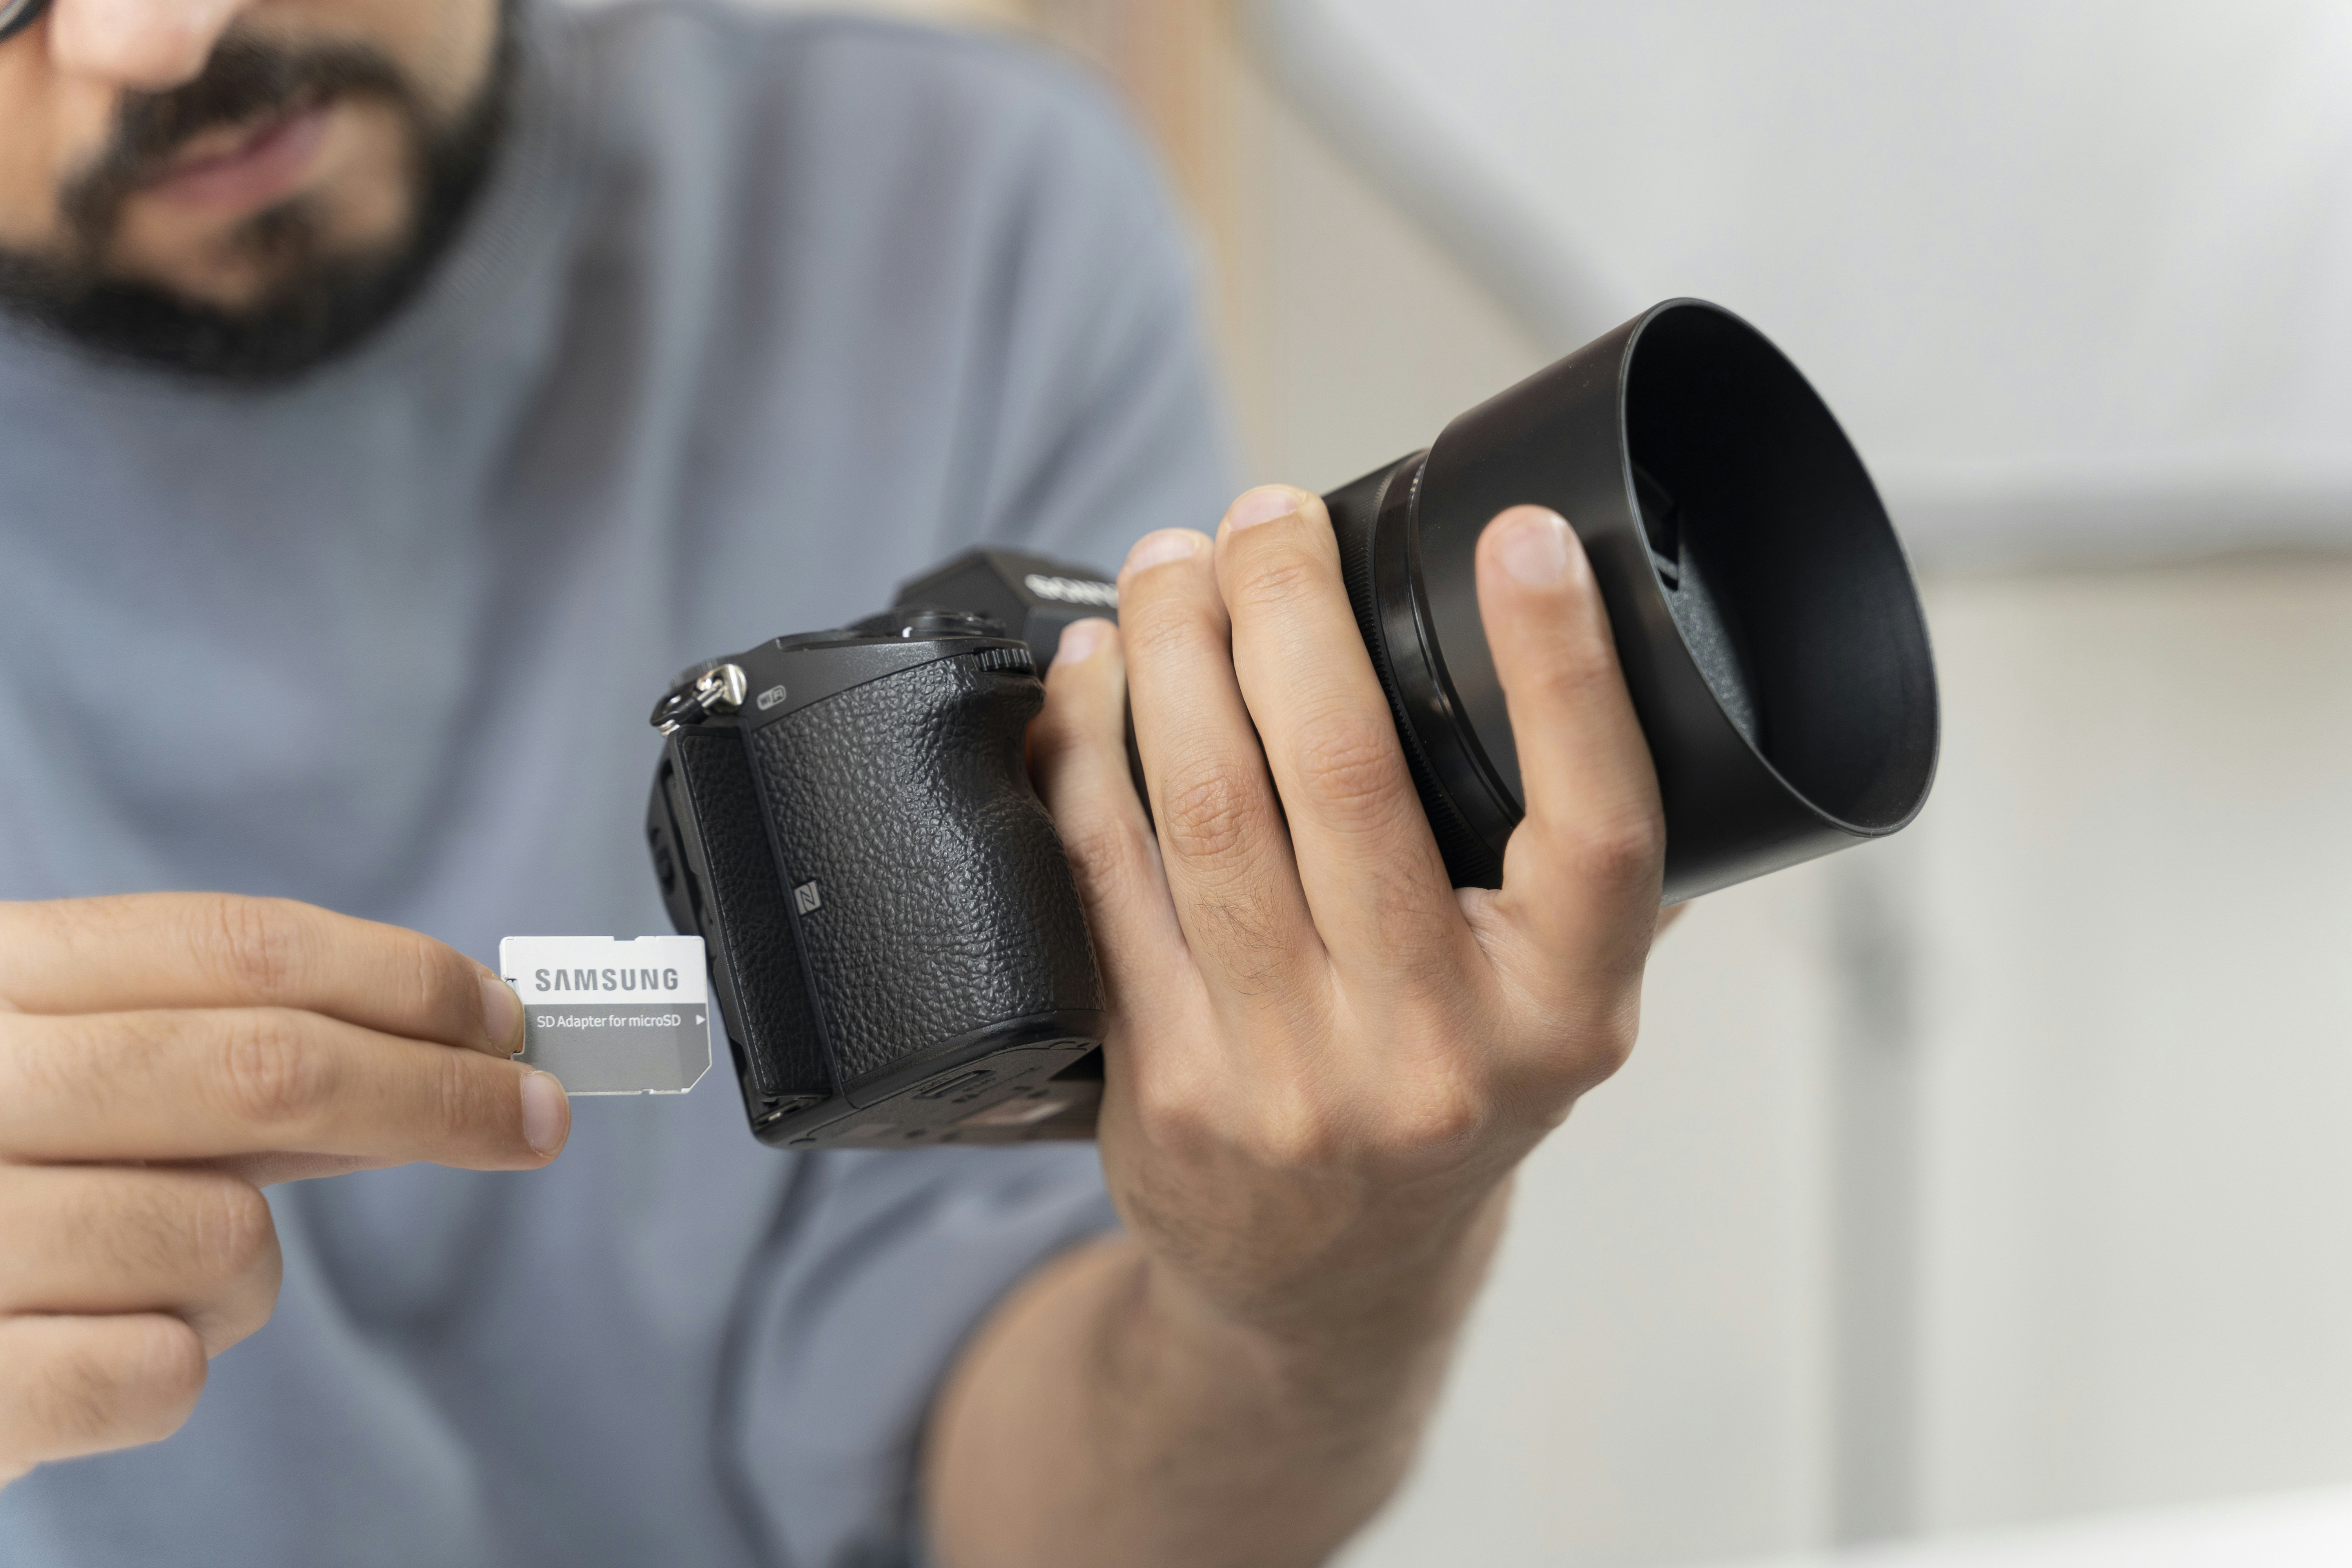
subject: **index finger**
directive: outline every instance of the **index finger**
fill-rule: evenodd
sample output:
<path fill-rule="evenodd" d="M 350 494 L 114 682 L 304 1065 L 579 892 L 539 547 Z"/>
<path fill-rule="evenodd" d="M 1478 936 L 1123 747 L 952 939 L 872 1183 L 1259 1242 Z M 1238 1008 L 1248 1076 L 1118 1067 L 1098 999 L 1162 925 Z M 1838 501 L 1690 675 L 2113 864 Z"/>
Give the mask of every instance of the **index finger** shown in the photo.
<path fill-rule="evenodd" d="M 570 1108 L 557 1079 L 531 1068 L 409 1038 L 386 1036 L 311 1013 L 266 1007 L 16 1018 L 0 1030 L 0 1159 L 31 1163 L 203 1160 L 278 1153 L 337 1156 L 388 1164 L 421 1161 L 483 1170 L 537 1168 L 553 1159 L 569 1135 Z"/>
<path fill-rule="evenodd" d="M 1336 536 L 1323 501 L 1310 492 L 1270 485 L 1246 493 L 1228 513 L 1215 546 L 1219 582 L 1231 618 L 1234 668 L 1286 810 L 1304 890 L 1319 931 L 1340 966 L 1376 983 L 1449 966 L 1470 940 L 1435 840 L 1412 784 L 1393 718 L 1349 599 Z"/>
<path fill-rule="evenodd" d="M 348 917 L 290 900 L 218 894 L 165 893 L 0 905 L 0 1010 L 54 1015 L 235 1007 L 282 1007 L 320 1014 L 373 1031 L 509 1057 L 520 1048 L 522 1006 L 499 977 L 438 941 L 402 928 Z"/>

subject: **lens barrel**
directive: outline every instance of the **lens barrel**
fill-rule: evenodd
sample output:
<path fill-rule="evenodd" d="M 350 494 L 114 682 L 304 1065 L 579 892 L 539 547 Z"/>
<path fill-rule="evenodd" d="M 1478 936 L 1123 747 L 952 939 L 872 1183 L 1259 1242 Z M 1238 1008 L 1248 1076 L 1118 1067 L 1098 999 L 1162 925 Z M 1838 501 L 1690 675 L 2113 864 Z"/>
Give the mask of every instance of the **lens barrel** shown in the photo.
<path fill-rule="evenodd" d="M 1505 843 L 1525 812 L 1518 760 L 1476 602 L 1475 545 L 1488 521 L 1513 504 L 1539 503 L 1566 516 L 1581 541 L 1606 605 L 1621 664 L 1660 780 L 1667 829 L 1664 900 L 1671 903 L 1896 831 L 1917 815 L 1933 780 L 1938 747 L 1938 700 L 1925 619 L 1904 550 L 1861 460 L 1824 404 L 1790 362 L 1755 329 L 1720 307 L 1689 299 L 1666 301 L 1452 422 L 1431 447 L 1327 496 L 1358 621 L 1391 701 L 1421 799 L 1456 885 L 1498 887 Z"/>

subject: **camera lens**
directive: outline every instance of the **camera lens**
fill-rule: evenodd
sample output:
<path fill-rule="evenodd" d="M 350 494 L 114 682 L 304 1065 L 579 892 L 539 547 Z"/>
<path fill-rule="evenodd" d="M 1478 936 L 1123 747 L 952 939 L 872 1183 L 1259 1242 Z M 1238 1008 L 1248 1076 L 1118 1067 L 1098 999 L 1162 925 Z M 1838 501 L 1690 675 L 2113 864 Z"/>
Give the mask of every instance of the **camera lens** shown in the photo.
<path fill-rule="evenodd" d="M 0 0 L 0 39 L 5 39 L 26 27 L 36 21 L 47 7 L 47 0 Z"/>
<path fill-rule="evenodd" d="M 1607 607 L 1622 666 L 1659 776 L 1667 826 L 1665 898 L 1672 902 L 1899 829 L 1923 805 L 1936 767 L 1939 712 L 1925 620 L 1903 550 L 1859 457 L 1804 377 L 1760 333 L 1718 306 L 1670 300 L 1454 421 L 1431 447 L 1328 497 L 1358 618 L 1393 709 L 1422 801 L 1457 885 L 1498 886 L 1505 843 L 1524 812 L 1518 760 L 1476 604 L 1475 546 L 1488 520 L 1516 503 L 1548 505 L 1577 528 Z"/>

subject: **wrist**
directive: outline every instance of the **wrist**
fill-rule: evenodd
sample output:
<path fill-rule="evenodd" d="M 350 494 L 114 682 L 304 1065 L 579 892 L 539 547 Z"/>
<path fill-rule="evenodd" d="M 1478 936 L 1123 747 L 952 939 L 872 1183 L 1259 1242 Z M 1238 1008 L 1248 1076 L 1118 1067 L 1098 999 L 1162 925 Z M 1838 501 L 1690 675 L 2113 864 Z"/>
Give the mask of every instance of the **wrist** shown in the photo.
<path fill-rule="evenodd" d="M 1362 1405 L 1401 1396 L 1415 1404 L 1433 1394 L 1455 1335 L 1484 1279 L 1507 1212 L 1510 1184 L 1507 1179 L 1468 1202 L 1420 1224 L 1398 1224 L 1292 1260 L 1268 1277 L 1244 1278 L 1143 1245 L 1135 1255 L 1129 1299 L 1134 1342 L 1186 1360 L 1203 1355 L 1249 1369 L 1263 1386 L 1294 1393 L 1307 1408 L 1326 1409 L 1335 1402 Z"/>

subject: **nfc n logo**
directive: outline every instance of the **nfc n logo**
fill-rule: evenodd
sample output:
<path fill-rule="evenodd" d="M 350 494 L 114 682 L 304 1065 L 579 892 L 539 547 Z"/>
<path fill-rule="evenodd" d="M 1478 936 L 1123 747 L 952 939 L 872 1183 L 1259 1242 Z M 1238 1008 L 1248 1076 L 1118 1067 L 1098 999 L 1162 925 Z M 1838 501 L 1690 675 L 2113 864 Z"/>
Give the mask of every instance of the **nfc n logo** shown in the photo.
<path fill-rule="evenodd" d="M 798 913 L 804 916 L 814 912 L 821 908 L 821 898 L 817 882 L 813 880 L 793 889 L 793 897 Z"/>

